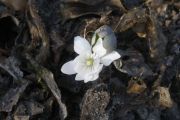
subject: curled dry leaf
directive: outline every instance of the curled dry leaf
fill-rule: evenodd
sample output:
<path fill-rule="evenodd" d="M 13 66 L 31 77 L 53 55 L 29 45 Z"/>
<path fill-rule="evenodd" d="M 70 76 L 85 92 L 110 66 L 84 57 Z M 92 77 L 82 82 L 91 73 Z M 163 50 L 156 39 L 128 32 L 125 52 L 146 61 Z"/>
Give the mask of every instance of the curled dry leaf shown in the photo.
<path fill-rule="evenodd" d="M 173 102 L 170 95 L 169 88 L 163 87 L 158 87 L 155 92 L 159 93 L 159 105 L 163 107 L 168 107 L 168 108 L 172 107 L 173 103 Z"/>
<path fill-rule="evenodd" d="M 145 30 L 146 26 L 145 23 L 137 23 L 137 25 L 136 23 L 134 27 L 133 25 L 133 29 L 132 27 L 133 31 L 135 31 L 136 32 L 138 36 L 142 38 L 146 38 L 146 34 Z"/>
<path fill-rule="evenodd" d="M 2 3 L 3 3 L 7 6 L 17 11 L 24 10 L 26 6 L 28 0 L 0 0 Z"/>
<path fill-rule="evenodd" d="M 160 61 L 164 58 L 165 54 L 165 50 L 167 42 L 167 39 L 163 33 L 161 29 L 159 23 L 158 25 L 157 17 L 156 13 L 152 10 L 147 11 L 146 9 L 139 7 L 140 8 L 135 8 L 122 15 L 122 16 L 118 24 L 117 31 L 122 32 L 127 30 L 131 28 L 136 32 L 138 36 L 145 38 L 148 46 L 149 55 L 150 61 L 156 62 L 156 63 Z"/>
<path fill-rule="evenodd" d="M 44 23 L 38 12 L 37 1 L 33 0 L 29 0 L 28 3 L 28 10 L 26 14 L 26 18 L 28 22 L 29 32 L 30 30 L 31 36 L 31 40 L 32 38 L 31 45 L 31 49 L 29 50 L 33 50 L 40 46 L 40 49 L 36 50 L 38 51 L 36 56 L 36 60 L 41 63 L 41 62 L 43 63 L 48 58 L 49 54 L 49 38 L 46 30 L 45 27 Z"/>
<path fill-rule="evenodd" d="M 30 62 L 26 64 L 28 64 L 33 67 L 31 69 L 36 72 L 37 76 L 38 74 L 40 78 L 45 81 L 46 84 L 56 99 L 59 105 L 60 111 L 59 109 L 60 114 L 60 118 L 63 120 L 67 117 L 67 111 L 66 107 L 64 103 L 62 103 L 61 98 L 61 92 L 56 83 L 54 79 L 54 76 L 52 72 L 42 66 L 41 66 L 34 60 L 28 55 L 26 55 L 26 59 Z"/>
<path fill-rule="evenodd" d="M 144 59 L 141 53 L 135 50 L 131 49 L 125 51 L 123 50 L 119 50 L 119 52 L 122 56 L 121 59 L 115 61 L 114 64 L 116 68 L 117 69 L 122 72 L 134 77 L 138 77 L 137 76 L 142 78 L 143 79 L 153 75 L 153 73 L 151 69 L 144 61 Z"/>
<path fill-rule="evenodd" d="M 106 15 L 110 13 L 114 10 L 126 11 L 122 4 L 120 0 L 98 0 L 94 1 L 88 0 L 63 0 L 61 3 L 61 14 L 63 15 L 64 19 L 64 20 L 73 19 L 80 17 L 89 15 L 93 15 L 101 17 L 102 15 Z"/>
<path fill-rule="evenodd" d="M 82 16 L 89 15 L 95 15 L 100 16 L 102 13 L 102 9 L 100 9 L 102 5 L 98 6 L 100 7 L 92 6 L 91 6 L 84 4 L 76 2 L 72 3 L 74 2 L 70 3 L 65 3 L 65 4 L 61 6 L 61 14 L 62 14 L 65 21 L 69 19 L 74 19 Z"/>
<path fill-rule="evenodd" d="M 142 93 L 147 87 L 145 83 L 143 82 L 145 81 L 142 81 L 130 80 L 128 84 L 127 93 L 131 93 L 138 94 Z"/>
<path fill-rule="evenodd" d="M 116 29 L 118 30 L 116 31 L 122 32 L 127 30 L 133 27 L 135 24 L 140 23 L 145 23 L 147 21 L 146 16 L 146 10 L 142 8 L 135 8 L 131 10 L 126 13 L 125 13 L 121 16 L 120 20 Z"/>
<path fill-rule="evenodd" d="M 148 20 L 146 28 L 147 32 L 147 36 L 146 38 L 148 45 L 149 53 L 150 57 L 153 62 L 157 62 L 161 61 L 164 57 L 166 52 L 165 52 L 167 41 L 167 39 L 162 32 L 161 28 L 159 26 L 158 22 L 156 18 L 156 14 L 152 11 L 150 11 L 150 14 L 148 18 L 146 19 Z"/>

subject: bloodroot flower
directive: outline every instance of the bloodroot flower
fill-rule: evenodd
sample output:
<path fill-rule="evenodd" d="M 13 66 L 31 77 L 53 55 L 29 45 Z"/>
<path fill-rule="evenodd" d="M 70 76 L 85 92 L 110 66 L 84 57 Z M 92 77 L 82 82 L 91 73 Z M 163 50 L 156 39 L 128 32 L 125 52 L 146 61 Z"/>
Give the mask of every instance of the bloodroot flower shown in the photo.
<path fill-rule="evenodd" d="M 79 36 L 78 36 L 74 38 L 74 50 L 78 55 L 75 59 L 68 62 L 63 65 L 61 69 L 62 72 L 69 75 L 76 74 L 75 80 L 80 81 L 80 80 L 84 80 L 85 83 L 91 81 L 98 79 L 100 73 L 103 67 L 103 65 L 108 66 L 115 60 L 120 58 L 120 56 L 118 52 L 114 51 L 110 52 L 107 53 L 107 49 L 103 47 L 103 41 L 101 37 L 98 38 L 92 47 L 86 39 Z"/>

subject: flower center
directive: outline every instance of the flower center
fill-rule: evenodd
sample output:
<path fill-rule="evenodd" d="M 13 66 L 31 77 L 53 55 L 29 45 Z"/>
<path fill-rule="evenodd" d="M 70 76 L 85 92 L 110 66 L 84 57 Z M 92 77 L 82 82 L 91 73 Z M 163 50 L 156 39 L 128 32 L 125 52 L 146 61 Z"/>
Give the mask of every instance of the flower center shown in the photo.
<path fill-rule="evenodd" d="M 92 58 L 88 58 L 86 61 L 86 65 L 88 66 L 92 66 L 94 61 L 94 59 Z"/>

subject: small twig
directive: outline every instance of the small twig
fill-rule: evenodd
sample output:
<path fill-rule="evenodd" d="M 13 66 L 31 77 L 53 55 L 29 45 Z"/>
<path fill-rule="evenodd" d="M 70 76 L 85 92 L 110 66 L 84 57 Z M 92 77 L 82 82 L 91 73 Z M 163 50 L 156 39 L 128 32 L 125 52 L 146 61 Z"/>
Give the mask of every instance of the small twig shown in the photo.
<path fill-rule="evenodd" d="M 116 26 L 113 30 L 114 33 L 116 30 L 119 26 L 123 17 L 124 16 L 120 17 L 120 18 Z"/>

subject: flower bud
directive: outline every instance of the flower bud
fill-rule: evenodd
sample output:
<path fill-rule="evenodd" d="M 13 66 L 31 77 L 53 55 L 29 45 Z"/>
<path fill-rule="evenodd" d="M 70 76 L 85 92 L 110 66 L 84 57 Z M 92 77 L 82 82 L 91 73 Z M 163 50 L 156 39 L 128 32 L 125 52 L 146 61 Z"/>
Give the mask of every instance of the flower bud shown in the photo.
<path fill-rule="evenodd" d="M 91 45 L 94 46 L 99 38 L 102 38 L 103 42 L 103 46 L 106 50 L 107 52 L 106 54 L 110 53 L 116 49 L 117 45 L 117 40 L 115 35 L 113 31 L 109 26 L 105 25 L 103 26 L 102 26 L 96 30 L 92 38 Z"/>

